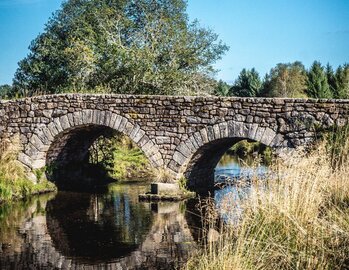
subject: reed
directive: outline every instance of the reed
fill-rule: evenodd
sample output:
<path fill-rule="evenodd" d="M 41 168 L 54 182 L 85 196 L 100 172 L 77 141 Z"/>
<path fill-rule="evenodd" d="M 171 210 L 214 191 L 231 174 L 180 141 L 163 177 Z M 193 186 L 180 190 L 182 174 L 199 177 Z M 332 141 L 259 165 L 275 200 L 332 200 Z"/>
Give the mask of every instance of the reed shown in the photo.
<path fill-rule="evenodd" d="M 223 226 L 217 226 L 217 222 L 211 221 L 206 224 L 205 231 L 216 230 L 218 235 L 214 241 L 207 236 L 200 250 L 189 259 L 185 269 L 349 269 L 349 183 L 348 179 L 349 167 L 349 143 L 348 128 L 335 131 L 339 133 L 329 135 L 325 142 L 318 144 L 316 149 L 309 154 L 301 152 L 294 154 L 285 162 L 274 166 L 268 180 L 254 179 L 253 186 L 247 199 L 243 195 L 241 200 L 234 204 L 230 202 L 222 205 L 220 211 L 227 213 L 238 213 L 236 222 Z"/>

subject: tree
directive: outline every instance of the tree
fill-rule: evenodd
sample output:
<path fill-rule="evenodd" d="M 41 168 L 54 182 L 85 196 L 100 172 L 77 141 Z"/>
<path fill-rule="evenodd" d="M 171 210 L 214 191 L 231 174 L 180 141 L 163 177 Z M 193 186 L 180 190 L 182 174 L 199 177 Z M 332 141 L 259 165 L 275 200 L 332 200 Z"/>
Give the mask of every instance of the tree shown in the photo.
<path fill-rule="evenodd" d="M 306 83 L 307 79 L 305 69 L 302 63 L 298 61 L 284 64 L 279 62 L 276 67 L 271 69 L 270 73 L 266 75 L 264 81 L 263 86 L 260 93 L 260 96 L 275 97 L 305 97 Z"/>
<path fill-rule="evenodd" d="M 13 94 L 13 90 L 12 86 L 11 86 L 7 84 L 3 85 L 0 85 L 0 99 L 7 99 L 12 98 L 14 93 Z"/>
<path fill-rule="evenodd" d="M 307 93 L 309 97 L 316 98 L 332 98 L 332 92 L 331 94 L 329 83 L 328 85 L 327 75 L 323 67 L 320 62 L 316 61 L 314 61 L 307 74 Z"/>
<path fill-rule="evenodd" d="M 186 11 L 186 0 L 69 0 L 63 4 L 61 9 L 47 23 L 44 33 L 40 34 L 31 44 L 29 55 L 20 62 L 14 81 L 17 91 L 21 91 L 26 95 L 33 95 L 39 93 L 55 93 L 65 91 L 96 90 L 101 89 L 116 93 L 175 94 L 193 94 L 211 91 L 216 83 L 212 78 L 215 71 L 212 64 L 223 55 L 228 47 L 218 40 L 218 36 L 210 30 L 200 27 L 197 21 L 190 23 Z"/>
<path fill-rule="evenodd" d="M 257 71 L 253 68 L 250 70 L 243 69 L 240 73 L 237 79 L 234 84 L 231 88 L 230 90 L 230 94 L 234 96 L 247 97 L 253 97 L 257 96 L 261 88 L 262 84 L 261 80 Z"/>
<path fill-rule="evenodd" d="M 335 81 L 334 98 L 343 99 L 348 99 L 349 97 L 349 64 L 344 64 L 343 66 L 339 66 L 336 71 L 335 76 Z"/>
<path fill-rule="evenodd" d="M 229 96 L 229 92 L 230 86 L 225 82 L 221 80 L 219 80 L 219 83 L 218 81 L 217 85 L 214 90 L 214 95 L 219 96 Z"/>
<path fill-rule="evenodd" d="M 333 97 L 336 98 L 336 91 L 337 83 L 335 74 L 332 67 L 328 62 L 325 69 L 325 71 L 329 88 Z"/>

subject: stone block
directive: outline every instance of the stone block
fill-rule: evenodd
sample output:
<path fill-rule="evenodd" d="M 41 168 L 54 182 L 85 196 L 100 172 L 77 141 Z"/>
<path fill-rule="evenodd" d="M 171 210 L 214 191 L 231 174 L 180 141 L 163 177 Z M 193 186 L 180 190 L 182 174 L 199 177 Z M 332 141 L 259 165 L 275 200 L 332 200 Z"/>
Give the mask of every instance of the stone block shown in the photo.
<path fill-rule="evenodd" d="M 268 128 L 266 128 L 264 133 L 260 141 L 262 143 L 268 146 L 272 145 L 271 144 L 271 143 L 276 135 L 276 134 L 272 129 Z"/>
<path fill-rule="evenodd" d="M 213 127 L 214 139 L 216 140 L 221 138 L 221 134 L 220 130 L 219 125 L 214 125 Z"/>
<path fill-rule="evenodd" d="M 200 130 L 201 137 L 204 144 L 208 143 L 209 141 L 208 137 L 207 130 L 208 129 L 204 128 Z"/>
<path fill-rule="evenodd" d="M 82 120 L 82 113 L 80 112 L 75 112 L 74 114 L 73 112 L 73 117 L 75 125 L 76 126 L 82 125 L 84 124 Z"/>
<path fill-rule="evenodd" d="M 151 194 L 164 195 L 174 195 L 179 193 L 180 191 L 180 189 L 177 183 L 152 183 L 151 186 Z"/>
<path fill-rule="evenodd" d="M 173 160 L 177 162 L 177 163 L 181 165 L 185 163 L 186 159 L 186 158 L 181 152 L 177 151 L 176 151 L 173 156 Z"/>
<path fill-rule="evenodd" d="M 187 158 L 191 156 L 192 153 L 188 146 L 184 143 L 181 143 L 178 147 L 177 149 L 181 154 Z"/>
<path fill-rule="evenodd" d="M 255 141 L 260 142 L 262 138 L 265 131 L 265 127 L 261 127 L 259 126 L 256 132 L 254 139 Z"/>
<path fill-rule="evenodd" d="M 56 128 L 59 133 L 64 131 L 63 130 L 63 129 L 59 120 L 59 118 L 55 118 L 54 120 L 53 118 L 53 122 Z"/>
<path fill-rule="evenodd" d="M 123 133 L 125 130 L 127 122 L 127 119 L 123 117 L 122 116 L 120 124 L 117 130 L 118 131 Z"/>
<path fill-rule="evenodd" d="M 226 122 L 222 123 L 220 123 L 219 126 L 221 137 L 222 138 L 228 138 L 229 136 L 228 126 Z"/>
<path fill-rule="evenodd" d="M 71 127 L 67 115 L 63 115 L 65 116 L 62 116 L 59 118 L 61 126 L 63 130 L 69 129 Z"/>
<path fill-rule="evenodd" d="M 193 136 L 194 136 L 194 138 L 197 143 L 198 147 L 202 147 L 200 146 L 204 145 L 203 138 L 202 140 L 201 133 L 199 132 L 195 132 Z"/>
<path fill-rule="evenodd" d="M 253 124 L 249 126 L 251 127 L 250 128 L 248 132 L 248 136 L 246 136 L 250 139 L 255 139 L 257 130 L 259 126 L 258 124 Z"/>

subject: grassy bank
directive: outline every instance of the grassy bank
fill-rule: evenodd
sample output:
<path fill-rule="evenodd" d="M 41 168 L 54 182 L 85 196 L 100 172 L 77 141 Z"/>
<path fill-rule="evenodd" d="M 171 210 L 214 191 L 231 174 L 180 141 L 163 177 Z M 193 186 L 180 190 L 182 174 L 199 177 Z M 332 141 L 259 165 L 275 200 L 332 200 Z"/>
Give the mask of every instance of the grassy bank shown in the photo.
<path fill-rule="evenodd" d="M 35 184 L 27 178 L 25 171 L 22 165 L 16 159 L 17 151 L 15 146 L 4 146 L 0 152 L 0 203 L 8 201 L 15 199 L 19 199 L 35 194 L 39 194 L 44 192 L 53 191 L 57 188 L 50 182 L 46 180 L 43 180 L 36 184 Z"/>
<path fill-rule="evenodd" d="M 255 156 L 256 157 L 260 157 L 264 164 L 270 164 L 272 160 L 273 156 L 272 149 L 269 147 L 264 145 L 264 144 L 257 142 L 250 142 L 246 140 L 242 140 L 232 146 L 227 152 L 227 154 L 233 155 L 243 159 L 247 157 L 251 157 Z"/>
<path fill-rule="evenodd" d="M 120 181 L 125 180 L 136 180 L 144 178 L 149 178 L 151 174 L 151 169 L 148 160 L 144 154 L 129 138 L 118 133 L 116 133 L 109 137 L 100 137 L 90 149 L 90 163 L 100 165 L 108 172 L 109 176 Z"/>
<path fill-rule="evenodd" d="M 260 183 L 255 179 L 254 187 L 247 199 L 239 201 L 242 211 L 238 212 L 234 203 L 228 202 L 220 210 L 226 213 L 237 212 L 238 222 L 227 226 L 217 226 L 217 214 L 215 210 L 207 211 L 206 221 L 209 226 L 205 228 L 208 236 L 213 228 L 218 231 L 215 241 L 209 241 L 204 237 L 203 248 L 188 261 L 186 269 L 349 269 L 349 183 L 348 179 L 349 167 L 348 153 L 349 145 L 348 128 L 330 135 L 326 143 L 322 143 L 311 154 L 305 155 L 301 153 L 291 156 L 288 161 L 273 168 L 274 172 L 266 182 Z"/>

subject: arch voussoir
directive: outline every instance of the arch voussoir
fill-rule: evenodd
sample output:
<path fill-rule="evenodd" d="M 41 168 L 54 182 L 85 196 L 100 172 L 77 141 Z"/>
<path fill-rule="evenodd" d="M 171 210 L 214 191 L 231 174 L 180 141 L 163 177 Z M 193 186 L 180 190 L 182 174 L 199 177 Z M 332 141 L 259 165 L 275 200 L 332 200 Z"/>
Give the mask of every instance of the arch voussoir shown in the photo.
<path fill-rule="evenodd" d="M 224 123 L 220 123 L 218 124 L 219 126 L 221 137 L 222 138 L 228 137 L 229 135 L 228 126 L 226 122 L 222 122 Z"/>
<path fill-rule="evenodd" d="M 271 140 L 270 146 L 275 148 L 282 147 L 286 147 L 286 143 L 287 143 L 283 135 L 279 134 L 276 134 L 276 135 L 272 141 Z"/>
<path fill-rule="evenodd" d="M 60 123 L 63 130 L 69 129 L 71 126 L 68 118 L 67 115 L 64 115 L 60 117 L 59 120 Z"/>
<path fill-rule="evenodd" d="M 267 128 L 263 127 L 259 126 L 257 129 L 257 130 L 253 139 L 253 140 L 258 141 L 260 141 L 261 140 L 266 129 Z"/>
<path fill-rule="evenodd" d="M 125 117 L 110 111 L 103 111 L 95 109 L 86 109 L 84 110 L 75 112 L 71 112 L 54 118 L 47 124 L 42 125 L 35 128 L 32 135 L 29 140 L 19 159 L 23 164 L 33 169 L 44 167 L 46 164 L 47 153 L 57 137 L 71 130 L 84 126 L 93 125 L 109 127 L 128 136 L 145 154 L 153 166 L 163 166 L 164 164 L 162 156 L 156 144 L 148 137 L 143 129 L 137 124 L 132 123 Z"/>
<path fill-rule="evenodd" d="M 200 133 L 204 144 L 209 142 L 208 136 L 208 132 L 206 127 L 204 128 L 199 131 Z"/>
<path fill-rule="evenodd" d="M 222 122 L 211 126 L 207 126 L 194 133 L 176 147 L 172 158 L 168 164 L 169 167 L 177 172 L 181 172 L 188 176 L 190 171 L 198 160 L 205 163 L 208 170 L 213 170 L 217 161 L 218 161 L 220 157 L 234 141 L 234 139 L 248 139 L 260 142 L 264 144 L 275 148 L 280 147 L 285 144 L 284 136 L 275 132 L 272 128 L 263 126 L 256 123 L 248 123 L 231 120 L 233 121 Z M 207 164 L 204 162 L 209 162 L 210 157 L 201 160 L 201 155 L 207 152 L 212 154 L 214 160 L 212 164 Z M 205 173 L 199 168 L 195 167 L 195 175 L 197 174 L 204 177 Z M 210 178 L 212 173 L 206 173 Z M 180 169 L 176 170 L 176 165 Z"/>
<path fill-rule="evenodd" d="M 248 138 L 249 138 L 253 140 L 255 140 L 257 131 L 259 126 L 258 124 L 254 123 L 252 124 L 251 124 L 248 134 Z"/>
<path fill-rule="evenodd" d="M 260 142 L 268 146 L 271 146 L 271 142 L 272 142 L 276 135 L 276 132 L 270 128 L 268 127 L 267 127 L 264 132 L 262 138 L 261 137 Z"/>

